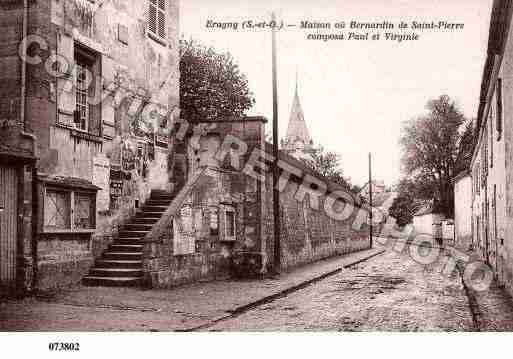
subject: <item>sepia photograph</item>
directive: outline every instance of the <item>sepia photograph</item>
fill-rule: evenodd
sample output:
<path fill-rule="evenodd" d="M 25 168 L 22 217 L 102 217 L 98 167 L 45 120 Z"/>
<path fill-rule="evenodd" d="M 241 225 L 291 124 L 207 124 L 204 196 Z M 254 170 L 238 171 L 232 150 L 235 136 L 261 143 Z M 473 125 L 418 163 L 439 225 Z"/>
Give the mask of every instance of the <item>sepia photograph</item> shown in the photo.
<path fill-rule="evenodd" d="M 513 0 L 154 0 L 0 0 L 0 346 L 8 347 L 14 337 L 25 343 L 38 333 L 41 346 L 33 344 L 34 355 L 56 352 L 87 352 L 89 345 L 113 333 L 126 333 L 115 342 L 128 348 L 152 339 L 206 344 L 223 332 L 226 346 L 237 337 L 239 355 L 253 339 L 274 340 L 286 332 L 292 346 L 323 333 L 336 340 L 380 340 L 388 335 L 421 332 L 432 340 L 473 336 L 513 332 Z"/>

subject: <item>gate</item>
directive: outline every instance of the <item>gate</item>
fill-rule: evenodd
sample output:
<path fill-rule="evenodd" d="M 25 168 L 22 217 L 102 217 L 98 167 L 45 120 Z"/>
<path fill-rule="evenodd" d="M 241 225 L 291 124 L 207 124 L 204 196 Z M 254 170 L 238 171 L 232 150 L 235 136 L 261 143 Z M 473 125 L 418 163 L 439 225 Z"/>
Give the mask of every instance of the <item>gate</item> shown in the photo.
<path fill-rule="evenodd" d="M 14 288 L 16 277 L 17 217 L 17 169 L 15 168 L 0 165 L 0 288 Z"/>

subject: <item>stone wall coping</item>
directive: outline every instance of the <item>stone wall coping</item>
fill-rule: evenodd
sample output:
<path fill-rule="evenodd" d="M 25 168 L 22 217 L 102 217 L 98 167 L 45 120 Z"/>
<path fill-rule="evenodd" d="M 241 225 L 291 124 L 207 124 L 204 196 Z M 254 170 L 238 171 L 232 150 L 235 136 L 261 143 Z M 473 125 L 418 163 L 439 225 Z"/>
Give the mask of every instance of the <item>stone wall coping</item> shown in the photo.
<path fill-rule="evenodd" d="M 158 243 L 163 241 L 159 239 L 158 233 L 167 225 L 171 222 L 182 205 L 200 178 L 206 172 L 206 167 L 202 167 L 194 174 L 193 174 L 184 186 L 178 193 L 162 216 L 157 223 L 153 226 L 151 231 L 144 237 L 143 241 L 146 243 Z"/>

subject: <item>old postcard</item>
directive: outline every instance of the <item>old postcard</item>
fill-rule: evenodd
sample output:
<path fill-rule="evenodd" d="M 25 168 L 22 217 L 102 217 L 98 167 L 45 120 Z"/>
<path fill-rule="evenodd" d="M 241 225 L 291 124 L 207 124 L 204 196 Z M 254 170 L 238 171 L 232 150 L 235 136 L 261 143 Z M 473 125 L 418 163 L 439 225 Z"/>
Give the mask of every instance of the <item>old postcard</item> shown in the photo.
<path fill-rule="evenodd" d="M 87 333 L 166 332 L 164 340 L 176 340 L 178 332 L 239 332 L 294 333 L 291 340 L 301 344 L 304 332 L 372 332 L 379 338 L 383 332 L 450 332 L 510 332 L 513 326 L 513 2 L 509 0 L 318 0 L 5 0 L 0 2 L 0 332 L 0 345 L 14 345 L 7 335 L 19 335 L 20 341 L 32 332 L 62 333 L 42 338 L 43 347 L 32 347 L 36 355 L 58 352 L 91 353 Z M 125 336 L 126 348 L 140 343 Z"/>

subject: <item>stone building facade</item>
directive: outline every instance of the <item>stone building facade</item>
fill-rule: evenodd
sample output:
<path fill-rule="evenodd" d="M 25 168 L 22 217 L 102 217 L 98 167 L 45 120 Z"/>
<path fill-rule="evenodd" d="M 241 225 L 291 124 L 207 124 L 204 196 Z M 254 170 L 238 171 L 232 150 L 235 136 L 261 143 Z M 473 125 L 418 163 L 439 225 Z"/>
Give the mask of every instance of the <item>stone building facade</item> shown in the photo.
<path fill-rule="evenodd" d="M 173 184 L 170 156 L 172 149 L 169 132 L 169 123 L 178 117 L 179 93 L 178 0 L 118 1 L 82 0 L 10 0 L 0 2 L 0 69 L 0 88 L 1 149 L 6 152 L 5 163 L 14 163 L 19 196 L 17 209 L 11 205 L 11 211 L 25 211 L 24 228 L 17 241 L 20 245 L 15 266 L 20 273 L 15 277 L 20 290 L 51 289 L 76 283 L 85 275 L 98 255 L 109 245 L 119 228 L 149 196 L 152 190 L 172 190 Z M 7 270 L 2 269 L 2 276 L 8 277 Z M 1 253 L 9 258 L 13 253 Z"/>
<path fill-rule="evenodd" d="M 511 19 L 513 8 L 509 1 L 496 0 L 493 5 L 490 28 L 487 57 L 482 80 L 480 102 L 477 120 L 476 141 L 471 164 L 472 190 L 471 195 L 472 215 L 471 220 L 472 246 L 489 265 L 493 269 L 498 281 L 508 286 L 511 290 L 513 282 L 513 243 L 509 239 L 513 233 L 513 220 L 511 188 L 512 179 L 510 174 L 513 162 L 511 148 L 513 141 L 513 129 L 512 122 L 513 110 L 511 73 L 513 75 L 513 38 L 510 31 Z M 457 203 L 457 207 L 464 206 Z M 462 198 L 455 201 L 464 201 Z"/>

